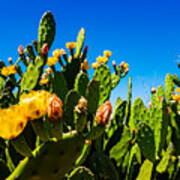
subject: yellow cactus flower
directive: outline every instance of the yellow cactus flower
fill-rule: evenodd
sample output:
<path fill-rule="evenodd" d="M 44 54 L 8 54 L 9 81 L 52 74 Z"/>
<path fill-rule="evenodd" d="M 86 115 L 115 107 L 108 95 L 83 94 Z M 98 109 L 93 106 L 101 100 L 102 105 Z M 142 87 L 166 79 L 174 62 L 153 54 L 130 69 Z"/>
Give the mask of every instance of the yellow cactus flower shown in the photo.
<path fill-rule="evenodd" d="M 127 64 L 129 63 L 124 63 L 123 67 L 125 68 L 123 69 L 127 69 L 129 65 Z"/>
<path fill-rule="evenodd" d="M 8 67 L 10 75 L 12 74 L 16 74 L 17 73 L 16 68 L 14 65 L 9 65 Z"/>
<path fill-rule="evenodd" d="M 53 56 L 59 58 L 60 57 L 62 53 L 60 49 L 57 49 L 53 51 Z"/>
<path fill-rule="evenodd" d="M 179 87 L 174 90 L 179 93 L 180 93 L 180 87 Z"/>
<path fill-rule="evenodd" d="M 32 120 L 37 119 L 41 117 L 45 114 L 47 113 L 48 101 L 50 94 L 47 92 L 42 90 L 40 91 L 32 91 L 28 94 L 26 95 L 22 95 L 20 98 L 20 103 L 19 103 L 24 109 L 26 116 L 27 114 L 28 119 Z"/>
<path fill-rule="evenodd" d="M 107 63 L 108 62 L 108 58 L 105 56 L 101 57 L 103 56 L 98 56 L 96 59 L 98 63 Z"/>
<path fill-rule="evenodd" d="M 99 63 L 97 61 L 96 63 L 92 63 L 91 65 L 93 69 L 96 69 L 98 67 Z"/>
<path fill-rule="evenodd" d="M 96 59 L 98 63 L 103 63 L 103 57 L 102 56 L 98 56 Z"/>
<path fill-rule="evenodd" d="M 178 95 L 172 95 L 172 98 L 180 103 L 180 94 L 176 94 Z"/>
<path fill-rule="evenodd" d="M 1 73 L 2 75 L 7 77 L 8 75 L 9 77 L 9 71 L 7 67 L 3 67 L 1 70 Z"/>
<path fill-rule="evenodd" d="M 66 44 L 66 48 L 71 50 L 75 48 L 76 46 L 76 42 L 67 42 Z"/>
<path fill-rule="evenodd" d="M 90 69 L 87 59 L 86 58 L 82 64 L 81 62 L 81 69 L 86 70 L 86 71 Z"/>
<path fill-rule="evenodd" d="M 18 105 L 14 105 L 6 109 L 0 109 L 0 125 L 1 123 L 0 130 L 0 137 L 1 137 L 8 140 L 17 137 L 24 129 L 27 123 L 27 119 L 28 120 L 22 108 Z"/>
<path fill-rule="evenodd" d="M 1 74 L 7 77 L 8 76 L 13 75 L 11 74 L 16 74 L 17 73 L 16 68 L 14 65 L 10 65 L 7 67 L 3 67 L 1 70 Z"/>
<path fill-rule="evenodd" d="M 105 57 L 109 58 L 112 54 L 112 52 L 108 50 L 105 50 L 103 53 Z"/>
<path fill-rule="evenodd" d="M 51 67 L 51 66 L 55 65 L 58 61 L 58 58 L 56 57 L 49 57 L 46 64 Z"/>
<path fill-rule="evenodd" d="M 49 80 L 45 78 L 46 79 L 41 79 L 40 82 L 41 85 L 44 85 L 49 83 Z"/>

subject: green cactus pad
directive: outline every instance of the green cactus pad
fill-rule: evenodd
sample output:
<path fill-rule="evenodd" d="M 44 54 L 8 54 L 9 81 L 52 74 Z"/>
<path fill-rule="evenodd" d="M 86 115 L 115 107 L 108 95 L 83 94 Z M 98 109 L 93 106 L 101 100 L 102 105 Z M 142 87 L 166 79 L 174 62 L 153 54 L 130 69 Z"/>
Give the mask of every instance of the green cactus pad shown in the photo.
<path fill-rule="evenodd" d="M 173 80 L 173 75 L 169 73 L 168 73 L 165 78 L 165 83 L 166 93 L 166 97 L 167 101 L 173 100 L 172 99 L 172 92 L 174 92 L 175 86 L 175 84 Z"/>
<path fill-rule="evenodd" d="M 153 125 L 152 127 L 154 128 L 154 134 L 155 140 L 156 152 L 159 156 L 161 152 L 161 151 L 165 144 L 166 138 L 168 132 L 168 128 L 169 118 L 167 106 L 165 99 L 163 98 L 164 99 L 160 99 L 157 104 L 157 107 L 152 109 L 151 114 L 151 121 Z"/>
<path fill-rule="evenodd" d="M 86 92 L 86 95 L 88 103 L 88 111 L 93 114 L 95 113 L 98 107 L 99 97 L 99 85 L 100 85 L 99 81 L 93 80 L 91 80 L 88 84 Z"/>
<path fill-rule="evenodd" d="M 88 132 L 86 139 L 90 140 L 94 140 L 99 138 L 103 133 L 105 129 L 105 127 L 100 125 L 99 125 L 92 127 L 92 128 L 90 132 Z"/>
<path fill-rule="evenodd" d="M 155 160 L 155 149 L 154 134 L 152 130 L 147 124 L 141 123 L 140 125 L 139 123 L 137 137 L 137 142 L 139 146 L 141 151 L 146 159 L 148 159 L 154 162 Z"/>
<path fill-rule="evenodd" d="M 77 39 L 76 44 L 77 42 L 76 48 L 76 52 L 75 56 L 76 58 L 79 57 L 80 54 L 84 43 L 85 35 L 85 29 L 83 28 L 82 27 L 77 37 Z"/>
<path fill-rule="evenodd" d="M 138 145 L 139 144 L 134 144 L 136 145 L 133 145 L 130 151 L 129 159 L 128 164 L 127 172 L 126 177 L 126 179 L 130 179 L 130 171 L 132 167 L 132 165 L 134 158 L 138 152 L 139 150 L 140 152 Z"/>
<path fill-rule="evenodd" d="M 120 166 L 122 159 L 127 152 L 130 144 L 130 140 L 132 139 L 132 134 L 131 136 L 130 129 L 128 127 L 124 126 L 124 128 L 123 133 L 119 142 L 112 147 L 109 153 L 110 158 L 114 158 L 116 161 L 118 166 Z"/>
<path fill-rule="evenodd" d="M 66 95 L 68 91 L 67 83 L 65 78 L 62 72 L 56 72 L 55 71 L 54 76 L 52 80 L 53 86 L 53 91 L 63 102 L 64 103 Z"/>
<path fill-rule="evenodd" d="M 115 119 L 116 123 L 119 127 L 122 126 L 125 119 L 125 113 L 127 102 L 125 101 L 119 101 L 119 97 L 116 102 L 115 109 L 112 117 L 114 121 Z"/>
<path fill-rule="evenodd" d="M 165 97 L 165 92 L 163 86 L 159 86 L 157 89 L 156 96 L 157 94 L 157 98 L 160 97 L 158 98 L 162 97 Z"/>
<path fill-rule="evenodd" d="M 23 135 L 24 134 L 20 134 L 19 136 L 14 139 L 13 139 L 10 141 L 16 150 L 18 152 L 23 156 L 28 156 L 28 157 L 32 155 L 32 154 L 31 150 L 32 151 L 26 141 Z"/>
<path fill-rule="evenodd" d="M 88 74 L 86 73 L 80 72 L 77 76 L 75 80 L 75 83 L 74 88 L 80 95 L 85 97 L 86 89 L 89 81 Z"/>
<path fill-rule="evenodd" d="M 173 148 L 172 142 L 171 144 L 170 142 L 168 149 L 167 147 L 167 151 L 165 152 L 163 152 L 162 158 L 158 165 L 156 167 L 156 171 L 160 173 L 164 173 L 168 167 L 172 152 Z"/>
<path fill-rule="evenodd" d="M 49 140 L 49 138 L 47 132 L 48 131 L 46 131 L 44 126 L 45 126 L 43 119 L 41 118 L 42 119 L 37 119 L 33 121 L 31 121 L 31 125 L 36 135 L 40 137 L 41 140 L 45 142 Z"/>
<path fill-rule="evenodd" d="M 87 119 L 87 111 L 85 112 L 81 112 L 75 108 L 74 111 L 74 115 L 75 129 L 79 132 L 83 132 L 84 129 L 86 125 Z"/>
<path fill-rule="evenodd" d="M 10 172 L 7 166 L 5 161 L 1 159 L 0 160 L 0 180 L 4 180 L 9 174 Z"/>
<path fill-rule="evenodd" d="M 22 161 L 19 164 L 14 171 L 7 179 L 8 180 L 14 180 L 15 177 L 18 180 L 33 179 L 37 178 L 40 180 L 46 180 L 44 179 L 53 180 L 59 180 L 63 178 L 65 174 L 69 172 L 72 168 L 73 164 L 81 153 L 82 147 L 83 149 L 84 140 L 81 136 L 76 133 L 71 133 L 63 137 L 62 141 L 55 142 L 48 142 L 44 144 L 35 150 L 32 157 L 26 158 Z"/>
<path fill-rule="evenodd" d="M 48 11 L 49 12 L 44 13 L 44 14 L 41 19 L 39 27 L 38 40 L 39 44 L 39 48 L 41 48 L 46 42 L 48 45 L 49 50 L 54 40 L 55 34 L 55 21 L 52 13 Z"/>
<path fill-rule="evenodd" d="M 147 159 L 147 160 L 144 161 L 140 169 L 140 171 L 136 180 L 144 180 L 142 179 L 146 178 L 146 180 L 151 180 L 152 173 L 153 169 L 153 163 Z"/>
<path fill-rule="evenodd" d="M 74 90 L 70 90 L 66 96 L 65 105 L 65 111 L 63 116 L 64 116 L 66 123 L 72 126 L 74 126 L 74 107 L 77 105 L 80 98 L 80 95 Z"/>
<path fill-rule="evenodd" d="M 110 70 L 108 66 L 104 64 L 100 64 L 97 68 L 93 76 L 93 80 L 94 79 L 100 82 L 100 92 L 99 105 L 103 104 L 105 101 L 109 99 L 111 92 L 112 85 L 111 84 L 111 75 Z"/>
<path fill-rule="evenodd" d="M 84 144 L 84 146 L 81 154 L 78 158 L 75 163 L 75 166 L 79 166 L 83 164 L 86 160 L 88 156 L 90 153 L 91 149 L 91 145 L 87 144 Z"/>
<path fill-rule="evenodd" d="M 91 171 L 91 170 L 85 167 L 81 166 L 82 167 L 78 167 L 73 170 L 68 176 L 67 180 L 95 180 L 95 176 Z"/>
<path fill-rule="evenodd" d="M 76 77 L 80 70 L 81 61 L 78 59 L 74 59 L 70 62 L 69 62 L 63 70 L 64 71 L 62 71 L 67 82 L 68 88 L 70 90 L 74 88 L 74 85 Z"/>
<path fill-rule="evenodd" d="M 95 179 L 104 179 L 119 180 L 119 176 L 117 171 L 114 165 L 111 160 L 110 160 L 108 156 L 107 156 L 101 152 L 99 153 L 94 153 L 90 159 L 88 161 L 89 166 L 91 170 L 95 173 Z"/>
<path fill-rule="evenodd" d="M 128 86 L 128 95 L 127 99 L 126 114 L 126 120 L 124 124 L 127 125 L 128 125 L 131 113 L 131 105 L 132 91 L 132 82 L 131 77 L 129 77 Z"/>
<path fill-rule="evenodd" d="M 35 88 L 38 83 L 39 80 L 42 72 L 43 67 L 45 63 L 43 58 L 39 56 L 37 56 L 35 61 L 34 63 L 32 62 L 28 65 L 27 70 L 22 79 L 21 84 L 21 92 L 25 91 L 29 91 Z"/>
<path fill-rule="evenodd" d="M 112 85 L 112 89 L 114 89 L 119 83 L 121 78 L 120 75 L 119 75 L 115 73 L 114 72 L 111 76 Z"/>
<path fill-rule="evenodd" d="M 131 107 L 131 114 L 129 122 L 129 125 L 131 129 L 135 128 L 136 126 L 139 122 L 143 122 L 144 120 L 144 111 L 145 107 L 143 102 L 141 98 L 136 98 L 132 106 Z"/>
<path fill-rule="evenodd" d="M 34 52 L 33 47 L 30 43 L 29 46 L 28 44 L 25 50 L 26 54 L 27 52 L 28 57 L 34 61 L 36 57 Z"/>

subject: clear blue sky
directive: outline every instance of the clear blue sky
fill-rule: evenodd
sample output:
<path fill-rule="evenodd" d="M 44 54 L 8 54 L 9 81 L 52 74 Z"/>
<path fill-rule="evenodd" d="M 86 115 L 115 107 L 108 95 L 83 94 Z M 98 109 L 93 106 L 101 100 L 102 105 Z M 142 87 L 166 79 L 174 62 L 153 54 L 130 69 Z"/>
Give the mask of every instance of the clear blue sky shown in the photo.
<path fill-rule="evenodd" d="M 64 48 L 67 41 L 75 41 L 77 33 L 82 26 L 86 31 L 86 43 L 89 47 L 88 59 L 90 63 L 94 62 L 96 57 L 101 54 L 106 49 L 111 50 L 113 54 L 111 60 L 115 59 L 118 64 L 122 61 L 127 61 L 130 65 L 130 75 L 133 80 L 133 97 L 141 96 L 147 103 L 150 97 L 150 90 L 151 86 L 157 86 L 164 83 L 164 78 L 167 72 L 178 74 L 177 61 L 180 50 L 180 1 L 176 0 L 89 0 L 42 0 L 30 0 L 32 1 L 17 0 L 1 1 L 0 12 L 0 59 L 7 60 L 8 57 L 13 57 L 14 61 L 17 57 L 17 48 L 21 43 L 24 47 L 33 40 L 37 39 L 37 30 L 40 18 L 45 11 L 49 10 L 53 12 L 57 24 L 56 29 L 56 38 L 52 48 Z M 126 99 L 127 93 L 128 77 L 122 80 L 117 89 L 113 91 L 111 99 L 113 103 L 118 95 Z"/>

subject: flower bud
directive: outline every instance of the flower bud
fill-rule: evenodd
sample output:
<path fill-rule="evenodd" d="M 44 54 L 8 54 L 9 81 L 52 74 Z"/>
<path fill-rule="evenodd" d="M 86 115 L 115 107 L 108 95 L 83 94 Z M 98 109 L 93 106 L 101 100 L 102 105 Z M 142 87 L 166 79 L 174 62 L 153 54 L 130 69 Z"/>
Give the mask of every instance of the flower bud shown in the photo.
<path fill-rule="evenodd" d="M 24 53 L 23 46 L 21 44 L 18 48 L 18 54 L 20 55 L 24 55 Z"/>
<path fill-rule="evenodd" d="M 49 55 L 48 54 L 49 48 L 47 43 L 46 43 L 42 46 L 41 50 L 41 54 L 45 56 Z"/>
<path fill-rule="evenodd" d="M 87 100 L 83 97 L 81 97 L 79 101 L 77 106 L 75 108 L 80 112 L 86 112 L 87 110 Z"/>
<path fill-rule="evenodd" d="M 156 93 L 156 88 L 154 87 L 151 88 L 151 93 Z"/>
<path fill-rule="evenodd" d="M 112 63 L 113 66 L 116 66 L 116 62 L 115 59 Z"/>
<path fill-rule="evenodd" d="M 97 123 L 104 126 L 107 125 L 110 119 L 110 116 L 112 112 L 112 106 L 110 102 L 111 101 L 106 101 L 105 103 L 100 106 L 96 113 L 95 119 Z"/>
<path fill-rule="evenodd" d="M 48 108 L 48 118 L 51 120 L 60 120 L 62 118 L 63 112 L 63 104 L 61 100 L 54 94 L 52 94 L 49 99 Z"/>

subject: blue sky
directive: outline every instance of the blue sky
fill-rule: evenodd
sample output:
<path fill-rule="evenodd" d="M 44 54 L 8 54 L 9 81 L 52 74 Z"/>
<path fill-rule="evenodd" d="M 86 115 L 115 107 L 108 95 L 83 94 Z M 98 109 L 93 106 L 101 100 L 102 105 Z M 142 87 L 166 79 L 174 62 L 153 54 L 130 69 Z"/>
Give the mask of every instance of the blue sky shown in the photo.
<path fill-rule="evenodd" d="M 6 60 L 12 56 L 14 61 L 17 57 L 17 48 L 21 43 L 24 47 L 33 40 L 37 39 L 37 30 L 40 18 L 45 11 L 49 10 L 53 12 L 56 22 L 56 38 L 52 48 L 65 48 L 65 42 L 76 40 L 76 36 L 81 27 L 84 27 L 86 31 L 86 43 L 89 47 L 88 59 L 90 63 L 94 62 L 96 57 L 102 54 L 103 50 L 108 49 L 113 52 L 111 60 L 115 59 L 118 64 L 122 61 L 127 61 L 130 65 L 130 73 L 127 75 L 132 77 L 133 83 L 133 98 L 139 96 L 143 98 L 147 104 L 150 98 L 150 90 L 151 86 L 163 85 L 165 75 L 169 72 L 174 74 L 178 74 L 177 62 L 180 51 L 180 1 L 176 0 L 100 0 L 52 0 L 35 0 L 27 1 L 17 0 L 1 1 L 0 12 L 0 59 Z M 113 91 L 111 100 L 114 102 L 117 96 L 127 97 L 128 76 L 121 81 L 117 89 Z M 110 61 L 108 64 L 112 67 Z M 94 72 L 91 69 L 90 73 Z"/>

